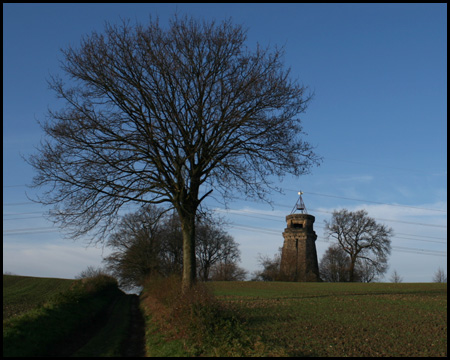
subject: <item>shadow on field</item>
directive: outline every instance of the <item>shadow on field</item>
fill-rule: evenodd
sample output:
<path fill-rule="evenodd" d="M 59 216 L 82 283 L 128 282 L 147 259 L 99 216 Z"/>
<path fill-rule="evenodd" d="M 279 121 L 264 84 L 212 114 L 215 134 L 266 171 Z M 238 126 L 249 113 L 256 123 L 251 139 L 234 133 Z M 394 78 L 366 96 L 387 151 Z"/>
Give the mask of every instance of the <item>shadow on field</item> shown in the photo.
<path fill-rule="evenodd" d="M 124 341 L 122 345 L 122 357 L 145 357 L 145 321 L 143 316 L 139 307 L 139 296 L 135 295 L 127 295 L 133 298 L 130 300 L 130 326 L 127 337 Z"/>
<path fill-rule="evenodd" d="M 50 357 L 69 357 L 86 344 L 106 325 L 111 314 L 118 301 L 117 297 L 110 305 L 90 319 L 80 327 L 74 330 L 72 334 L 54 346 L 48 355 Z"/>

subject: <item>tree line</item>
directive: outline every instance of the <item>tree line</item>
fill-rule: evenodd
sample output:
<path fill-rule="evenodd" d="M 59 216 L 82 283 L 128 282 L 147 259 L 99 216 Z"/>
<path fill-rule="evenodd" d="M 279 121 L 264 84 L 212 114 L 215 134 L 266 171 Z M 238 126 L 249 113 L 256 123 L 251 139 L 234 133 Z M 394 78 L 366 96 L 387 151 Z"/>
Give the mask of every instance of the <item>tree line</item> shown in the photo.
<path fill-rule="evenodd" d="M 106 245 L 112 249 L 112 253 L 104 259 L 107 270 L 117 278 L 122 287 L 129 288 L 142 285 L 146 278 L 150 276 L 158 276 L 167 277 L 171 275 L 182 275 L 183 263 L 183 238 L 180 218 L 176 212 L 169 212 L 165 209 L 152 205 L 147 205 L 135 212 L 123 216 L 115 232 L 109 236 Z M 202 281 L 215 280 L 244 280 L 246 276 L 246 271 L 237 265 L 240 260 L 240 253 L 237 242 L 224 229 L 225 224 L 222 219 L 213 217 L 207 214 L 203 214 L 196 219 L 196 249 L 195 247 L 197 277 Z"/>
<path fill-rule="evenodd" d="M 109 237 L 105 244 L 114 251 L 104 261 L 108 273 L 116 277 L 123 288 L 131 288 L 142 285 L 149 276 L 157 276 L 168 277 L 175 274 L 181 277 L 183 264 L 183 240 L 180 220 L 176 212 L 152 205 L 147 205 L 135 212 L 123 216 L 116 231 Z M 325 252 L 319 264 L 321 280 L 327 282 L 371 282 L 379 280 L 386 272 L 388 268 L 387 258 L 390 252 L 390 237 L 393 233 L 392 229 L 377 223 L 364 210 L 353 212 L 344 209 L 334 212 L 331 221 L 326 221 L 326 230 L 328 237 L 336 239 Z M 238 266 L 240 252 L 237 243 L 225 230 L 227 224 L 222 218 L 203 213 L 197 219 L 196 250 L 197 278 L 203 281 L 242 281 L 247 279 L 248 271 Z M 281 248 L 273 258 L 259 255 L 259 261 L 262 269 L 252 273 L 251 281 L 293 281 L 281 271 Z M 432 282 L 447 282 L 446 273 L 439 268 L 433 277 Z M 390 278 L 391 282 L 398 283 L 404 280 L 395 270 Z"/>

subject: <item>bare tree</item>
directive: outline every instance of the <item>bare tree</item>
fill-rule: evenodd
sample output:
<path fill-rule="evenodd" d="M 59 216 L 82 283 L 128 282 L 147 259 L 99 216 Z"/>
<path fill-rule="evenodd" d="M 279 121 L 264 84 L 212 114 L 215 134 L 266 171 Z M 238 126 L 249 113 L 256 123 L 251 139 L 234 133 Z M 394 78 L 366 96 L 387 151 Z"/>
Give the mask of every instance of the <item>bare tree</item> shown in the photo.
<path fill-rule="evenodd" d="M 350 269 L 353 268 L 353 281 L 370 283 L 375 280 L 387 270 L 387 265 L 385 261 L 374 261 L 365 257 L 357 257 L 356 262 L 352 268 L 351 263 L 351 256 L 342 248 L 340 244 L 332 244 L 325 253 L 320 264 L 320 272 L 322 280 L 330 282 L 345 282 L 350 281 Z"/>
<path fill-rule="evenodd" d="M 246 270 L 240 267 L 234 262 L 216 262 L 211 268 L 211 281 L 245 281 L 248 273 Z"/>
<path fill-rule="evenodd" d="M 320 277 L 323 281 L 328 282 L 344 282 L 348 281 L 349 257 L 347 253 L 337 244 L 333 244 L 327 249 L 322 258 L 320 264 Z"/>
<path fill-rule="evenodd" d="M 390 280 L 393 284 L 394 283 L 401 283 L 403 282 L 403 278 L 398 274 L 396 270 L 395 269 L 390 278 Z"/>
<path fill-rule="evenodd" d="M 165 217 L 162 225 L 163 229 L 160 234 L 162 251 L 161 254 L 161 267 L 163 276 L 169 276 L 175 274 L 182 274 L 183 266 L 183 237 L 180 219 L 175 211 Z"/>
<path fill-rule="evenodd" d="M 105 244 L 114 251 L 108 256 L 104 260 L 109 270 L 114 276 L 120 280 L 120 285 L 125 288 L 131 288 L 135 286 L 140 286 L 147 276 L 152 273 L 158 273 L 162 271 L 161 254 L 163 251 L 162 234 L 164 230 L 162 223 L 162 218 L 164 211 L 151 204 L 147 204 L 134 213 L 124 215 L 119 223 L 115 232 L 111 234 Z"/>
<path fill-rule="evenodd" d="M 261 281 L 281 281 L 285 280 L 285 276 L 281 270 L 281 258 L 282 248 L 279 248 L 278 252 L 271 259 L 269 256 L 265 255 L 258 254 L 257 260 L 260 266 L 262 266 L 262 270 L 258 270 L 253 272 L 253 276 L 252 280 Z"/>
<path fill-rule="evenodd" d="M 195 219 L 200 203 L 215 190 L 226 198 L 235 190 L 267 200 L 270 192 L 278 189 L 270 176 L 298 175 L 306 173 L 319 162 L 310 145 L 302 139 L 302 126 L 298 115 L 305 111 L 310 96 L 306 94 L 306 88 L 290 78 L 289 69 L 285 70 L 281 60 L 284 51 L 264 49 L 258 46 L 252 51 L 245 47 L 246 34 L 243 28 L 226 21 L 220 24 L 175 17 L 166 31 L 157 22 L 151 20 L 148 26 L 131 26 L 128 21 L 119 26 L 107 24 L 104 34 L 93 33 L 83 38 L 79 47 L 63 50 L 62 68 L 66 77 L 53 76 L 48 83 L 65 105 L 59 111 L 49 110 L 48 120 L 41 125 L 47 137 L 33 156 L 27 160 L 38 171 L 32 182 L 34 187 L 49 186 L 36 201 L 53 206 L 48 215 L 74 238 L 90 233 L 94 241 L 103 241 L 108 231 L 117 224 L 119 210 L 127 203 L 149 204 L 169 203 L 179 214 L 183 235 L 183 290 L 195 282 Z"/>
<path fill-rule="evenodd" d="M 182 275 L 182 257 L 183 251 L 181 225 L 178 215 L 174 212 L 168 213 L 154 205 L 148 205 L 141 208 L 136 212 L 124 215 L 116 230 L 108 239 L 106 245 L 113 249 L 112 253 L 104 259 L 108 269 L 119 279 L 122 287 L 131 288 L 142 285 L 147 278 L 154 275 L 163 276 Z M 216 218 L 204 214 L 197 219 L 196 244 L 196 254 L 199 276 L 202 281 L 210 280 L 210 270 L 216 264 L 231 265 L 226 269 L 222 269 L 222 279 L 226 274 L 229 278 L 238 273 L 238 269 L 230 266 L 240 260 L 240 252 L 237 244 L 232 237 L 227 234 L 223 228 L 225 222 L 220 218 Z"/>
<path fill-rule="evenodd" d="M 433 282 L 438 283 L 447 283 L 447 277 L 444 271 L 440 268 L 438 268 L 438 269 L 435 273 L 433 277 Z"/>
<path fill-rule="evenodd" d="M 354 281 L 369 283 L 378 280 L 383 277 L 388 268 L 387 260 L 387 256 L 383 257 L 358 257 L 354 269 Z"/>
<path fill-rule="evenodd" d="M 234 241 L 233 237 L 226 233 L 226 232 L 223 228 L 224 224 L 221 219 L 214 219 L 210 217 L 203 217 L 197 225 L 196 246 L 196 257 L 198 265 L 198 273 L 201 280 L 206 281 L 210 279 L 210 271 L 212 267 L 219 262 L 226 265 L 234 263 L 240 260 L 240 252 L 238 248 L 238 244 Z"/>
<path fill-rule="evenodd" d="M 325 221 L 325 228 L 329 236 L 337 240 L 339 246 L 350 256 L 349 271 L 349 281 L 352 282 L 357 280 L 356 276 L 358 272 L 357 265 L 357 260 L 366 267 L 370 265 L 372 273 L 368 273 L 369 278 L 363 281 L 371 281 L 374 275 L 379 275 L 384 273 L 387 269 L 387 258 L 391 251 L 390 238 L 393 233 L 393 229 L 381 224 L 377 224 L 374 219 L 369 217 L 367 211 L 363 210 L 353 212 L 343 209 L 339 211 L 334 211 L 330 222 Z"/>

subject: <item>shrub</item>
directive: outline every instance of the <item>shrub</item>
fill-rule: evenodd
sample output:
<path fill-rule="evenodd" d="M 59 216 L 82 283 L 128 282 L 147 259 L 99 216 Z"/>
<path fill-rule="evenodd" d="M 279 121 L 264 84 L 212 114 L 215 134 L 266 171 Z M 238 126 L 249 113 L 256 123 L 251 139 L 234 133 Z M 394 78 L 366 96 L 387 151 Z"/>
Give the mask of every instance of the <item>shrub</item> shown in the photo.
<path fill-rule="evenodd" d="M 117 290 L 118 286 L 118 281 L 112 276 L 107 273 L 107 272 L 100 268 L 96 268 L 92 266 L 89 266 L 79 274 L 75 277 L 82 281 L 76 285 L 80 286 L 85 292 L 90 293 L 106 291 L 111 290 Z"/>

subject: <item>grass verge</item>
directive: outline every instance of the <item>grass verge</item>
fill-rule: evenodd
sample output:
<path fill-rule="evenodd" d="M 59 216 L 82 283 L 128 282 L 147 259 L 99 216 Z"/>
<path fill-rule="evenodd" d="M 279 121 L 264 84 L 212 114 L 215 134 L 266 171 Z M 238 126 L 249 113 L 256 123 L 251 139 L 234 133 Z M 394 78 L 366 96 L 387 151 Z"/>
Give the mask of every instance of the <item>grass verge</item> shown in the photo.
<path fill-rule="evenodd" d="M 178 278 L 171 278 L 167 279 L 152 279 L 148 281 L 141 296 L 141 305 L 146 318 L 146 350 L 148 356 L 260 356 L 266 353 L 264 345 L 257 336 L 249 337 L 245 330 L 245 320 L 234 306 L 223 303 L 217 300 L 204 284 L 199 283 L 186 293 L 180 294 L 181 284 Z"/>

